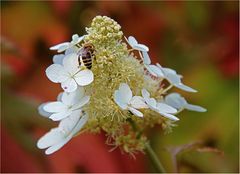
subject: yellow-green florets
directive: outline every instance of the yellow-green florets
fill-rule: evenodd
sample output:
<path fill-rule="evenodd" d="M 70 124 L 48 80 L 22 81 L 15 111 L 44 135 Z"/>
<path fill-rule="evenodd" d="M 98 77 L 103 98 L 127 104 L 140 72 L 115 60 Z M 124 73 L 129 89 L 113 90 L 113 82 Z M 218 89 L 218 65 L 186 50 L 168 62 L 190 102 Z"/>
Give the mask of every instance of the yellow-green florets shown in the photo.
<path fill-rule="evenodd" d="M 121 28 L 119 24 L 110 18 L 105 16 L 96 16 L 93 20 L 90 28 L 87 28 L 88 35 L 86 37 L 85 42 L 93 44 L 96 50 L 95 57 L 93 64 L 92 70 L 94 74 L 94 81 L 87 89 L 91 94 L 90 102 L 85 110 L 89 115 L 90 119 L 86 128 L 91 132 L 95 132 L 101 129 L 105 131 L 112 141 L 110 142 L 117 146 L 123 147 L 125 152 L 143 151 L 147 138 L 143 135 L 136 138 L 136 132 L 132 128 L 127 119 L 134 119 L 138 126 L 144 128 L 148 125 L 153 125 L 156 123 L 161 123 L 165 121 L 163 120 L 153 112 L 150 112 L 144 119 L 135 117 L 128 111 L 121 110 L 118 105 L 114 102 L 113 97 L 114 92 L 119 87 L 120 83 L 127 83 L 132 90 L 134 95 L 141 95 L 141 91 L 144 87 L 153 93 L 157 92 L 159 82 L 156 82 L 150 78 L 146 79 L 144 76 L 144 67 L 140 62 L 140 60 L 135 58 L 129 51 L 125 42 L 123 42 L 123 34 L 120 30 Z M 148 84 L 152 84 L 152 86 Z"/>

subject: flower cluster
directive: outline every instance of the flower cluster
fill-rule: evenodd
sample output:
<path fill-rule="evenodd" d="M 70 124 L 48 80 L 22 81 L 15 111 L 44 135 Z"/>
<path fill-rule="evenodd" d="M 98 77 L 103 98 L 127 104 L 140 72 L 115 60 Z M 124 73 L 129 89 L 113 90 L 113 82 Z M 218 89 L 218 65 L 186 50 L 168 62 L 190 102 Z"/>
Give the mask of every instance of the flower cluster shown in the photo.
<path fill-rule="evenodd" d="M 60 121 L 59 126 L 52 129 L 38 141 L 37 146 L 42 149 L 47 148 L 45 154 L 50 154 L 58 150 L 62 147 L 75 135 L 83 130 L 95 133 L 102 131 L 108 136 L 107 143 L 115 147 L 119 147 L 126 152 L 131 153 L 138 151 L 143 151 L 147 142 L 144 132 L 148 127 L 160 124 L 165 131 L 170 129 L 174 122 L 180 119 L 175 115 L 185 109 L 201 112 L 206 111 L 202 107 L 190 104 L 182 97 L 176 93 L 166 94 L 173 86 L 188 92 L 195 92 L 197 91 L 182 83 L 182 76 L 176 73 L 176 71 L 169 68 L 164 68 L 159 64 L 153 65 L 148 54 L 149 48 L 145 45 L 138 43 L 136 39 L 132 36 L 126 38 L 120 30 L 120 25 L 110 18 L 105 16 L 96 16 L 93 20 L 91 26 L 86 29 L 87 34 L 80 37 L 76 34 L 72 36 L 72 41 L 59 44 L 50 48 L 51 50 L 55 50 L 59 53 L 53 57 L 53 64 L 46 69 L 46 75 L 53 83 L 60 83 L 63 90 L 57 98 L 57 101 L 44 103 L 39 106 L 39 112 L 42 116 L 47 117 L 55 121 Z"/>

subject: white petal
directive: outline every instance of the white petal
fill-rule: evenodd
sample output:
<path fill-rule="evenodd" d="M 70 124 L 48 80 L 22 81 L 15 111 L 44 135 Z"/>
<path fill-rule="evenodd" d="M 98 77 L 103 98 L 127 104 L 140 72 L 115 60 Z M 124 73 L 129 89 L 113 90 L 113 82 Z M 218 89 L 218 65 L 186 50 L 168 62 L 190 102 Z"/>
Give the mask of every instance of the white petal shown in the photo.
<path fill-rule="evenodd" d="M 71 43 L 67 42 L 63 42 L 65 43 L 61 43 L 54 46 L 50 47 L 50 50 L 58 50 L 58 52 L 61 52 L 68 48 L 68 45 Z"/>
<path fill-rule="evenodd" d="M 179 84 L 175 84 L 176 87 L 185 91 L 190 92 L 196 92 L 198 91 L 194 89 L 181 83 L 177 83 Z"/>
<path fill-rule="evenodd" d="M 157 107 L 160 112 L 163 113 L 163 112 L 166 113 L 175 113 L 178 111 L 176 109 L 166 104 L 162 103 L 157 103 Z"/>
<path fill-rule="evenodd" d="M 56 112 L 61 112 L 66 110 L 67 109 L 66 105 L 65 105 L 61 102 L 58 101 L 54 102 L 50 102 L 43 106 L 43 109 L 47 112 L 51 112 L 49 113 Z"/>
<path fill-rule="evenodd" d="M 118 105 L 122 110 L 126 110 L 128 106 L 127 103 L 123 103 L 117 94 L 115 94 L 116 92 L 115 90 L 114 97 L 114 102 L 115 100 L 116 104 L 118 104 Z"/>
<path fill-rule="evenodd" d="M 73 136 L 80 131 L 87 122 L 89 117 L 87 116 L 89 115 L 85 114 L 83 115 L 82 115 L 76 125 L 72 131 L 70 135 Z"/>
<path fill-rule="evenodd" d="M 187 104 L 186 103 L 185 108 L 192 111 L 202 112 L 206 112 L 207 110 L 206 109 L 202 107 L 197 105 Z"/>
<path fill-rule="evenodd" d="M 73 110 L 80 109 L 81 108 L 89 102 L 90 98 L 90 96 L 84 96 L 83 98 L 79 99 L 78 103 L 77 103 L 74 105 L 73 106 L 71 109 Z"/>
<path fill-rule="evenodd" d="M 74 79 L 72 78 L 70 78 L 65 81 L 61 83 L 62 90 L 63 88 L 65 92 L 70 92 L 70 93 L 75 91 L 77 89 L 77 85 Z"/>
<path fill-rule="evenodd" d="M 176 93 L 170 93 L 172 94 L 168 94 L 165 98 L 165 103 L 177 109 L 181 109 L 182 108 L 187 104 L 186 100 L 182 97 L 181 98 L 180 94 Z"/>
<path fill-rule="evenodd" d="M 68 117 L 62 120 L 61 121 L 59 125 L 59 129 L 61 129 L 65 136 L 66 137 L 75 135 L 85 124 L 87 122 L 88 118 L 87 114 L 82 114 L 81 110 L 77 110 L 75 111 Z"/>
<path fill-rule="evenodd" d="M 58 128 L 54 128 L 52 129 L 38 140 L 37 145 L 38 148 L 43 149 L 51 146 L 63 140 L 64 139 L 64 135 L 60 132 Z"/>
<path fill-rule="evenodd" d="M 58 126 L 61 131 L 63 132 L 65 137 L 67 137 L 73 129 L 77 123 L 79 119 L 82 114 L 82 111 L 80 110 L 75 110 L 77 111 L 73 111 L 71 115 L 60 121 L 59 126 Z"/>
<path fill-rule="evenodd" d="M 72 75 L 73 75 L 79 71 L 79 67 L 78 56 L 76 53 L 71 53 L 73 54 L 69 54 L 64 57 L 63 62 L 63 66 L 66 71 Z"/>
<path fill-rule="evenodd" d="M 72 114 L 72 111 L 70 110 L 66 110 L 64 111 L 52 114 L 49 118 L 53 120 L 54 121 L 58 121 L 63 119 L 67 117 Z"/>
<path fill-rule="evenodd" d="M 63 59 L 65 55 L 63 54 L 57 54 L 59 55 L 54 55 L 53 58 L 53 62 L 54 64 L 58 64 L 62 65 Z"/>
<path fill-rule="evenodd" d="M 130 101 L 130 103 L 132 107 L 137 109 L 144 108 L 148 108 L 148 107 L 143 98 L 144 97 L 138 96 L 134 96 Z"/>
<path fill-rule="evenodd" d="M 57 97 L 57 101 L 62 101 L 62 96 L 64 92 L 60 92 Z"/>
<path fill-rule="evenodd" d="M 163 113 L 161 112 L 160 114 L 165 117 L 169 119 L 174 121 L 178 121 L 180 119 L 175 116 L 167 113 Z"/>
<path fill-rule="evenodd" d="M 146 45 L 140 44 L 138 44 L 132 47 L 135 49 L 141 51 L 148 52 L 149 50 L 149 49 Z"/>
<path fill-rule="evenodd" d="M 38 108 L 38 110 L 39 114 L 45 117 L 49 117 L 51 114 L 52 113 L 46 112 L 43 108 L 44 106 L 50 102 L 46 102 L 48 103 L 42 103 Z"/>
<path fill-rule="evenodd" d="M 160 68 L 155 65 L 149 65 L 149 66 L 154 73 L 157 74 L 158 77 L 164 77 L 164 75 Z"/>
<path fill-rule="evenodd" d="M 69 92 L 64 92 L 61 98 L 61 101 L 66 105 L 73 105 L 79 102 L 80 99 L 84 96 L 84 92 L 85 92 L 83 87 L 79 87 L 73 92 L 67 93 Z"/>
<path fill-rule="evenodd" d="M 157 101 L 153 98 L 148 98 L 150 99 L 146 100 L 146 102 L 148 105 L 152 110 L 156 110 L 157 108 Z"/>
<path fill-rule="evenodd" d="M 170 74 L 165 74 L 166 79 L 172 84 L 175 85 L 181 83 L 181 77 L 179 75 L 175 74 L 172 74 L 168 73 Z"/>
<path fill-rule="evenodd" d="M 146 89 L 142 89 L 142 95 L 145 101 L 149 107 L 153 110 L 157 109 L 156 108 L 157 103 L 155 99 L 154 98 L 150 98 L 150 94 Z"/>
<path fill-rule="evenodd" d="M 77 53 L 79 49 L 78 47 L 74 46 L 73 46 L 69 48 L 65 51 L 65 55 L 72 54 L 73 53 Z"/>
<path fill-rule="evenodd" d="M 129 111 L 132 111 L 130 112 L 136 116 L 141 117 L 143 117 L 143 116 L 142 112 L 141 112 L 136 109 L 132 107 L 128 107 Z"/>
<path fill-rule="evenodd" d="M 94 78 L 94 76 L 91 70 L 85 69 L 87 70 L 83 70 L 78 73 L 74 76 L 74 78 L 76 81 L 78 85 L 83 86 L 89 85 L 89 84 L 93 82 Z"/>
<path fill-rule="evenodd" d="M 78 34 L 74 34 L 73 36 L 72 34 L 72 40 L 73 42 L 78 40 L 79 37 Z"/>
<path fill-rule="evenodd" d="M 123 103 L 129 104 L 132 97 L 132 92 L 129 86 L 127 86 L 129 85 L 125 83 L 121 83 L 119 87 L 119 88 L 120 89 L 115 91 L 115 95 L 119 100 L 120 101 Z"/>
<path fill-rule="evenodd" d="M 57 64 L 53 64 L 49 66 L 46 70 L 46 74 L 49 79 L 50 80 L 55 83 L 59 83 L 65 81 L 67 78 L 68 80 L 69 75 L 67 73 L 64 69 L 62 65 Z"/>
<path fill-rule="evenodd" d="M 152 74 L 152 75 L 157 77 L 157 74 L 151 69 L 150 65 L 145 65 L 144 63 L 144 65 L 150 74 Z"/>
<path fill-rule="evenodd" d="M 68 137 L 64 139 L 60 142 L 48 148 L 45 152 L 46 155 L 49 155 L 55 152 L 64 146 L 71 138 L 72 137 Z"/>
<path fill-rule="evenodd" d="M 151 60 L 147 52 L 142 52 L 143 56 L 143 63 L 147 65 L 150 65 L 151 64 Z"/>
<path fill-rule="evenodd" d="M 145 100 L 149 98 L 150 98 L 150 94 L 146 89 L 142 89 L 141 93 L 142 91 L 142 95 Z"/>
<path fill-rule="evenodd" d="M 138 43 L 134 37 L 133 36 L 129 36 L 128 39 L 128 43 L 129 41 L 130 46 L 132 46 L 132 47 L 138 44 Z"/>
<path fill-rule="evenodd" d="M 84 39 L 85 35 L 80 37 L 76 34 L 77 35 L 73 35 L 72 38 L 72 43 L 75 45 L 82 41 Z"/>
<path fill-rule="evenodd" d="M 175 74 L 176 75 L 177 74 L 175 70 L 169 68 L 165 68 L 161 67 L 162 71 L 166 74 Z"/>

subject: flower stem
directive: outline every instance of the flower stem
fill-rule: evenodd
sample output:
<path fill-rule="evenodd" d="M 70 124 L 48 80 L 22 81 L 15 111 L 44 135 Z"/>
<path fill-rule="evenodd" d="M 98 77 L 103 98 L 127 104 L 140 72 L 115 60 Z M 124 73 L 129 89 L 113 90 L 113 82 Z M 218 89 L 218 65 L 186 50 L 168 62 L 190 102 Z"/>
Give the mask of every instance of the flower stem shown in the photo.
<path fill-rule="evenodd" d="M 150 157 L 150 160 L 152 163 L 156 171 L 156 172 L 161 173 L 166 173 L 166 172 L 163 166 L 158 158 L 156 154 L 153 150 L 150 144 L 151 143 L 146 143 L 145 147 L 146 149 L 146 154 L 147 152 L 149 159 Z M 134 121 L 130 118 L 126 120 L 130 123 L 130 124 L 134 131 L 135 130 L 137 133 L 138 131 L 138 136 L 141 136 L 142 132 L 138 130 L 138 129 Z"/>
<path fill-rule="evenodd" d="M 163 166 L 158 158 L 156 154 L 153 150 L 150 144 L 148 142 L 145 147 L 146 147 L 146 151 L 150 160 L 152 163 L 156 171 L 156 172 L 161 173 L 166 173 L 166 172 Z"/>

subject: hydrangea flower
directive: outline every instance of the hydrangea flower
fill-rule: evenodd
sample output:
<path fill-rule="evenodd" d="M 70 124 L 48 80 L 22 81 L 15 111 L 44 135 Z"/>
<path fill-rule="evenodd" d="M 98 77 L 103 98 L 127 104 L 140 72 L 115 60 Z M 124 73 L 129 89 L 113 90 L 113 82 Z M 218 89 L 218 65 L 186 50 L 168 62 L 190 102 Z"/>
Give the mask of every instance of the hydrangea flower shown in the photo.
<path fill-rule="evenodd" d="M 149 107 L 149 108 L 165 117 L 169 119 L 174 121 L 178 121 L 180 119 L 175 116 L 171 114 L 173 114 L 177 112 L 178 111 L 174 108 L 166 104 L 155 101 L 157 100 L 153 98 L 150 98 L 150 94 L 146 89 L 142 89 L 142 95 L 144 99 Z"/>
<path fill-rule="evenodd" d="M 38 148 L 43 149 L 47 148 L 46 152 L 44 153 L 48 155 L 51 154 L 63 147 L 68 141 L 70 141 L 73 136 L 79 132 L 86 123 L 88 119 L 88 118 L 87 114 L 83 114 L 80 110 L 76 110 L 68 117 L 62 120 L 57 128 L 54 128 L 52 129 L 42 137 L 38 140 L 37 145 Z"/>
<path fill-rule="evenodd" d="M 132 36 L 129 36 L 128 39 L 126 39 L 130 46 L 135 50 L 144 51 L 145 52 L 149 51 L 149 49 L 146 45 L 142 44 L 139 44 L 136 39 Z"/>
<path fill-rule="evenodd" d="M 81 69 L 81 67 L 79 67 L 78 59 L 78 55 L 76 53 L 72 53 L 65 56 L 63 60 L 62 65 L 58 64 L 53 64 L 49 66 L 46 70 L 46 74 L 49 79 L 50 80 L 55 83 L 61 83 L 61 85 L 65 92 L 72 92 L 76 90 L 78 85 L 80 86 L 84 86 L 88 85 L 93 82 L 94 76 L 91 70 L 85 69 Z"/>
<path fill-rule="evenodd" d="M 136 116 L 140 117 L 144 117 L 143 116 L 142 112 L 141 112 L 136 109 L 139 109 L 148 108 L 148 107 L 144 101 L 144 99 L 140 96 L 133 96 L 132 92 L 130 88 L 126 83 L 121 83 L 119 89 L 114 92 L 114 100 L 119 106 L 122 110 L 128 110 Z"/>
<path fill-rule="evenodd" d="M 188 110 L 199 112 L 206 112 L 206 109 L 202 107 L 197 105 L 190 104 L 185 100 L 186 99 L 179 94 L 177 93 L 172 93 L 170 94 L 169 94 L 165 97 L 164 102 L 169 105 L 179 110 L 187 109 Z"/>
<path fill-rule="evenodd" d="M 64 92 L 59 96 L 60 100 L 58 101 L 53 102 L 49 102 L 43 105 L 40 105 L 40 110 L 42 114 L 43 115 L 47 116 L 54 121 L 58 121 L 63 119 L 67 117 L 72 114 L 75 110 L 81 110 L 81 108 L 89 102 L 90 98 L 90 96 L 85 96 L 84 91 L 85 90 L 81 87 L 79 87 L 79 89 L 74 92 L 70 93 Z M 49 113 L 51 114 L 46 114 Z"/>
<path fill-rule="evenodd" d="M 83 40 L 85 36 L 83 36 L 79 37 L 78 34 L 74 34 L 72 37 L 72 41 L 70 42 L 66 42 L 58 44 L 54 46 L 50 47 L 50 50 L 57 50 L 58 53 L 62 52 L 76 45 Z"/>
<path fill-rule="evenodd" d="M 169 83 L 174 86 L 185 91 L 190 92 L 197 92 L 196 90 L 182 83 L 181 80 L 182 76 L 176 73 L 176 71 L 169 68 L 164 68 L 159 64 L 157 62 L 157 65 L 162 72 L 163 72 L 164 76 L 165 79 L 168 80 Z"/>
<path fill-rule="evenodd" d="M 73 34 L 71 42 L 65 42 L 50 48 L 52 50 L 56 50 L 64 53 L 55 55 L 53 59 L 54 64 L 50 65 L 46 70 L 47 77 L 54 83 L 60 83 L 64 91 L 59 94 L 56 102 L 47 102 L 39 106 L 38 110 L 41 115 L 56 121 L 60 121 L 59 127 L 53 129 L 39 140 L 37 146 L 42 149 L 47 148 L 46 154 L 50 154 L 58 150 L 81 130 L 93 133 L 104 132 L 108 136 L 107 140 L 107 144 L 120 148 L 124 151 L 131 154 L 139 151 L 143 151 L 147 148 L 148 140 L 145 131 L 147 128 L 156 125 L 161 125 L 162 131 L 169 132 L 173 126 L 173 122 L 180 120 L 175 116 L 177 109 L 186 108 L 198 111 L 201 110 L 194 105 L 187 104 L 183 100 L 172 96 L 166 96 L 169 89 L 173 86 L 191 92 L 196 92 L 195 90 L 181 83 L 181 77 L 175 70 L 167 68 L 162 68 L 159 64 L 153 65 L 148 54 L 149 48 L 145 45 L 139 44 L 133 36 L 126 38 L 121 30 L 121 26 L 117 22 L 110 18 L 105 16 L 96 16 L 93 20 L 90 27 L 86 27 L 86 34 L 81 37 Z M 83 57 L 79 57 L 84 50 L 85 61 L 92 65 L 87 68 L 81 61 L 81 66 L 78 60 L 83 61 Z M 163 78 L 169 81 L 169 86 L 163 85 Z M 131 47 L 129 50 L 127 43 Z M 134 54 L 137 50 L 139 54 Z M 150 95 L 155 97 L 152 99 Z"/>

